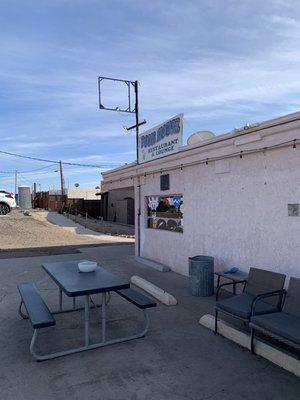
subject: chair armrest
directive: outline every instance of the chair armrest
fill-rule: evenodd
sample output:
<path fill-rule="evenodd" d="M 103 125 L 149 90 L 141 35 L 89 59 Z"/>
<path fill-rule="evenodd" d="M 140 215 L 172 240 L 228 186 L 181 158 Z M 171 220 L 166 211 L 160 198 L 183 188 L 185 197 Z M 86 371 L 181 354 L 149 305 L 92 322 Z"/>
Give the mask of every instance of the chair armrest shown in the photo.
<path fill-rule="evenodd" d="M 251 307 L 251 317 L 255 315 L 255 308 L 257 303 L 261 300 L 265 298 L 273 297 L 275 296 L 279 296 L 277 305 L 278 311 L 281 311 L 282 309 L 283 303 L 283 299 L 286 295 L 287 294 L 286 290 L 282 289 L 283 290 L 279 290 L 265 293 L 255 296 L 255 297 L 252 302 Z"/>
<path fill-rule="evenodd" d="M 217 287 L 216 294 L 216 301 L 218 301 L 218 300 L 220 289 L 224 287 L 225 286 L 231 285 L 235 286 L 237 284 L 244 283 L 244 284 L 248 281 L 244 280 L 239 280 L 241 281 L 234 281 L 221 284 Z"/>

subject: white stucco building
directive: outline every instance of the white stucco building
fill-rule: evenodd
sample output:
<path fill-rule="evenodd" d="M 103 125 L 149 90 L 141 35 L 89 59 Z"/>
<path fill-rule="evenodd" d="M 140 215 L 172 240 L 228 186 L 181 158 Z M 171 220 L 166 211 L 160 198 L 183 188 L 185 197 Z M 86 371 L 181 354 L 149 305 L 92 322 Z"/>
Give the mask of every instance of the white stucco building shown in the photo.
<path fill-rule="evenodd" d="M 102 192 L 107 192 L 134 187 L 135 207 L 136 255 L 168 265 L 171 269 L 184 275 L 188 275 L 188 257 L 201 254 L 215 257 L 215 268 L 220 269 L 236 266 L 248 272 L 250 265 L 283 272 L 289 275 L 300 277 L 300 112 L 262 123 L 258 126 L 229 133 L 195 145 L 181 147 L 177 153 L 138 165 L 134 163 L 103 173 Z M 164 203 L 168 205 L 171 218 L 176 219 L 168 227 L 172 230 L 156 229 L 160 223 L 166 229 Z M 169 175 L 169 189 L 161 191 L 161 175 Z M 162 207 L 155 213 L 157 206 L 159 201 Z"/>

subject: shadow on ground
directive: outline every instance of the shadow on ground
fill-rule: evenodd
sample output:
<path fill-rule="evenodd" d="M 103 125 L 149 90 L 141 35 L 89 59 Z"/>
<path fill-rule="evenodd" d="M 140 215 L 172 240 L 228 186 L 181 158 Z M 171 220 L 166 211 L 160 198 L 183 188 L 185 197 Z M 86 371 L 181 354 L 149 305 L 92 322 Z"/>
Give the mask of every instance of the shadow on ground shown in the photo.
<path fill-rule="evenodd" d="M 100 247 L 104 246 L 108 247 L 113 246 L 120 246 L 124 245 L 128 246 L 128 243 L 111 243 L 78 245 L 60 246 L 36 247 L 23 248 L 9 249 L 0 249 L 0 259 L 20 258 L 29 257 L 36 257 L 56 255 L 69 254 L 76 254 L 81 253 L 79 247 L 83 249 L 85 248 Z"/>

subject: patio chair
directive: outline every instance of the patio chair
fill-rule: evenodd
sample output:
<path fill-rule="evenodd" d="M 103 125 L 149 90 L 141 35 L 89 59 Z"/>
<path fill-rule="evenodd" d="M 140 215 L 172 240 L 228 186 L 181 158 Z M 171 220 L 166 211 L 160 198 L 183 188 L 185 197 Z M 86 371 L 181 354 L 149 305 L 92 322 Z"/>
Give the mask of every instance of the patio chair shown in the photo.
<path fill-rule="evenodd" d="M 251 316 L 252 305 L 258 296 L 265 293 L 271 294 L 275 291 L 282 290 L 286 275 L 261 269 L 251 267 L 249 273 L 248 281 L 238 281 L 221 284 L 217 289 L 216 295 L 215 316 L 215 335 L 218 331 L 218 313 L 221 312 L 241 320 L 245 323 L 249 323 Z M 281 306 L 283 291 L 280 296 L 274 297 L 269 297 L 264 300 L 257 301 L 255 314 L 257 315 L 278 312 Z M 219 293 L 222 288 L 229 285 L 235 285 L 242 282 L 244 285 L 242 293 L 223 300 L 219 300 Z"/>
<path fill-rule="evenodd" d="M 250 320 L 251 336 L 251 352 L 254 353 L 254 341 L 255 331 L 258 331 L 299 350 L 300 350 L 300 278 L 291 278 L 287 292 L 285 290 L 283 307 L 278 312 L 265 315 L 255 315 L 256 307 L 257 303 L 263 299 L 265 302 L 270 296 L 275 297 L 280 297 L 282 290 L 267 296 L 267 294 L 258 296 L 254 302 L 252 312 L 253 315 Z"/>

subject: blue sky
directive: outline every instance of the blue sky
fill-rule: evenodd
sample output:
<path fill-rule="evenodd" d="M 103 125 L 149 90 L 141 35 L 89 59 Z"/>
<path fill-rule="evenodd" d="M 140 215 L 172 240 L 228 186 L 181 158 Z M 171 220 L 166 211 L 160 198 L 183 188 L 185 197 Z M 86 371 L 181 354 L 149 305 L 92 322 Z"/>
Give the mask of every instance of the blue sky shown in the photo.
<path fill-rule="evenodd" d="M 209 129 L 216 134 L 225 133 L 248 122 L 253 123 L 300 110 L 300 2 L 287 0 L 246 0 L 242 1 L 224 0 L 173 1 L 143 0 L 21 0 L 1 0 L 0 20 L 0 150 L 50 159 L 106 165 L 119 165 L 135 160 L 135 135 L 126 133 L 121 126 L 135 123 L 131 115 L 98 110 L 97 76 L 104 75 L 139 81 L 141 118 L 146 118 L 149 128 L 181 112 L 185 113 L 185 140 L 193 131 Z M 54 186 L 59 187 L 59 178 L 56 166 L 18 159 L 0 154 L 0 171 L 19 170 L 21 184 L 40 183 L 45 190 Z M 85 168 L 65 167 L 66 184 L 73 185 L 76 181 L 82 186 L 93 187 L 99 184 L 100 178 L 99 170 Z M 121 103 L 123 93 L 115 87 L 107 87 L 107 104 Z M 1 173 L 0 186 L 13 190 L 13 176 Z M 44 167 L 46 169 L 30 173 L 25 172 Z"/>

